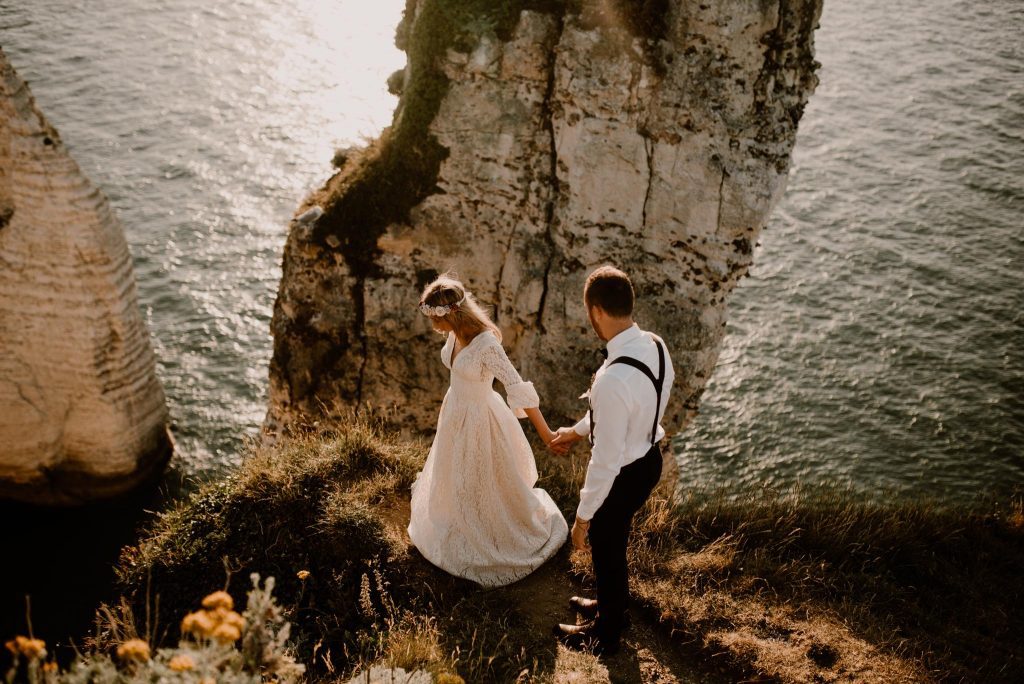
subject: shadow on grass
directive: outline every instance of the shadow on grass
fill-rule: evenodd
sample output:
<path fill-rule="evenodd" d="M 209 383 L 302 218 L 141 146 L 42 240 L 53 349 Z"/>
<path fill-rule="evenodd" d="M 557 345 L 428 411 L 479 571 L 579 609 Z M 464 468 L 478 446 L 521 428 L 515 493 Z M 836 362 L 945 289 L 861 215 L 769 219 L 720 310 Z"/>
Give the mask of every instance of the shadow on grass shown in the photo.
<path fill-rule="evenodd" d="M 165 487 L 174 481 L 174 472 L 162 483 L 153 482 L 128 494 L 104 501 L 81 506 L 58 508 L 0 501 L 0 518 L 6 522 L 1 563 L 4 581 L 0 585 L 0 642 L 29 632 L 29 618 L 33 634 L 46 641 L 51 652 L 63 666 L 74 657 L 73 639 L 77 641 L 92 628 L 98 603 L 115 601 L 118 595 L 114 570 L 122 546 L 134 542 L 142 528 L 151 523 L 153 516 L 150 511 L 161 506 L 168 497 Z M 6 671 L 11 661 L 8 649 L 0 649 L 0 671 Z"/>
<path fill-rule="evenodd" d="M 936 502 L 883 497 L 866 501 L 853 492 L 818 488 L 786 494 L 754 490 L 741 495 L 692 491 L 675 495 L 676 504 L 648 507 L 631 554 L 644 603 L 668 624 L 758 674 L 785 681 L 876 677 L 889 681 L 1021 681 L 1024 677 L 1024 650 L 1016 636 L 1024 632 L 1024 615 L 1011 608 L 1024 600 L 1024 523 L 1020 502 L 981 502 L 975 509 L 949 508 Z"/>

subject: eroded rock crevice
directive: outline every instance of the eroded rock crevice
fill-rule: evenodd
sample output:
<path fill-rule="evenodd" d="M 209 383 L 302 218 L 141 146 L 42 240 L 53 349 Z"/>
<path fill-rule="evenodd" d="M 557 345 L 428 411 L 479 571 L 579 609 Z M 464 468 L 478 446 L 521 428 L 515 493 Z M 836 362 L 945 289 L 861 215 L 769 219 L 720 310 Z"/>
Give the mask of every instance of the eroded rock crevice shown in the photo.
<path fill-rule="evenodd" d="M 541 292 L 536 317 L 536 327 L 541 334 L 545 334 L 544 313 L 548 295 L 550 273 L 556 257 L 555 243 L 553 237 L 556 218 L 556 209 L 560 194 L 560 187 L 558 177 L 558 160 L 557 139 L 555 130 L 553 105 L 556 85 L 557 47 L 560 41 L 564 27 L 564 18 L 557 15 L 553 50 L 548 61 L 547 80 L 542 107 L 544 127 L 547 134 L 549 148 L 548 152 L 549 164 L 547 180 L 547 191 L 549 195 L 544 211 L 545 243 L 550 251 L 544 267 Z"/>

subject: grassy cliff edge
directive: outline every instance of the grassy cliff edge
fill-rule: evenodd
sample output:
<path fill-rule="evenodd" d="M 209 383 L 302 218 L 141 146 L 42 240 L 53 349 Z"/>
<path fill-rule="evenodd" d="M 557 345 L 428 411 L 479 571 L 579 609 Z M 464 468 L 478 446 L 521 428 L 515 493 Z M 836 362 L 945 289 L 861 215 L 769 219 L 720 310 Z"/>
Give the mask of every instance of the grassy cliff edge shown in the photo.
<path fill-rule="evenodd" d="M 298 654 L 314 678 L 339 681 L 377 661 L 430 672 L 440 680 L 458 675 L 469 681 L 669 681 L 682 679 L 777 681 L 1019 681 L 1024 678 L 1023 617 L 1014 609 L 1024 598 L 1024 519 L 1020 501 L 966 512 L 923 502 L 865 501 L 848 492 L 816 490 L 787 495 L 751 491 L 742 497 L 680 489 L 671 469 L 638 519 L 630 551 L 636 619 L 624 653 L 603 663 L 559 648 L 544 626 L 570 617 L 564 600 L 591 584 L 587 562 L 564 551 L 528 579 L 502 589 L 484 590 L 439 571 L 419 556 L 406 537 L 409 487 L 427 452 L 426 443 L 405 441 L 382 425 L 355 418 L 334 428 L 299 435 L 276 446 L 252 447 L 243 467 L 228 478 L 202 486 L 193 496 L 160 516 L 145 539 L 123 552 L 118 576 L 136 615 L 151 614 L 179 616 L 202 594 L 225 586 L 234 594 L 251 571 L 278 578 L 276 595 L 292 621 Z M 570 517 L 586 456 L 580 449 L 569 461 L 538 452 L 541 482 Z M 174 641 L 176 625 L 158 626 L 154 638 Z"/>

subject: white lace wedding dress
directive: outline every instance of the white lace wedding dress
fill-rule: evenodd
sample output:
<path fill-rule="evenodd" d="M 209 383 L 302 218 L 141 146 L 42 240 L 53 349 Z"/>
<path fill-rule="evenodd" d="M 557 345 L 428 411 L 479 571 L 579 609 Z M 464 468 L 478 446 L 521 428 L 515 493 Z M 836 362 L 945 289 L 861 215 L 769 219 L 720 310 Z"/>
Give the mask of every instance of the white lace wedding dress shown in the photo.
<path fill-rule="evenodd" d="M 553 555 L 567 539 L 567 523 L 546 491 L 534 487 L 538 476 L 534 456 L 517 417 L 525 417 L 524 408 L 537 407 L 540 401 L 531 382 L 523 382 L 495 335 L 488 330 L 479 334 L 450 361 L 456 337 L 450 333 L 441 353 L 442 361 L 451 371 L 451 381 L 441 406 L 436 433 L 424 466 L 412 486 L 411 517 L 408 531 L 413 543 L 427 560 L 448 572 L 489 587 L 505 585 L 525 577 Z M 491 388 L 495 377 L 505 386 L 508 404 Z"/>

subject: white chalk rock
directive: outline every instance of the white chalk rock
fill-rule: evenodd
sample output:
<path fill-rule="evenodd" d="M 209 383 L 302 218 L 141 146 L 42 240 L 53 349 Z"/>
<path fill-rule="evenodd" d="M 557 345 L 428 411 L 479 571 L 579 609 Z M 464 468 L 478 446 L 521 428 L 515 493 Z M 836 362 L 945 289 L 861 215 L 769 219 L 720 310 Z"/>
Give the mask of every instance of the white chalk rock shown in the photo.
<path fill-rule="evenodd" d="M 390 407 L 392 418 L 415 430 L 433 431 L 449 372 L 436 360 L 440 341 L 416 306 L 423 285 L 438 272 L 452 267 L 496 317 L 510 355 L 524 377 L 534 382 L 552 422 L 577 419 L 587 408 L 579 398 L 601 359 L 581 298 L 585 277 L 595 266 L 611 262 L 629 273 L 638 292 L 636 321 L 664 337 L 675 363 L 676 381 L 663 425 L 672 434 L 694 417 L 723 343 L 728 297 L 752 264 L 754 245 L 785 185 L 800 116 L 815 87 L 814 32 L 823 5 L 821 0 L 768 3 L 722 0 L 665 2 L 664 24 L 638 36 L 627 19 L 640 3 L 587 3 L 523 12 L 514 21 L 468 43 L 464 37 L 436 54 L 413 27 L 438 15 L 436 0 L 420 0 L 406 23 L 410 75 L 391 131 L 379 141 L 384 159 L 422 158 L 432 142 L 443 150 L 437 171 L 403 184 L 403 175 L 374 175 L 371 156 L 330 181 L 310 199 L 324 206 L 318 233 L 305 243 L 293 230 L 283 253 L 283 274 L 271 328 L 275 336 L 266 427 L 269 432 L 314 419 L 326 405 Z M 373 221 L 390 204 L 409 207 L 406 216 Z M 419 131 L 411 128 L 426 112 L 432 117 Z"/>
<path fill-rule="evenodd" d="M 57 132 L 38 111 L 28 88 L 0 51 L 0 496 L 42 503 L 75 503 L 122 493 L 160 472 L 172 452 L 165 396 L 155 374 L 155 359 L 139 308 L 130 257 L 120 223 L 102 193 L 87 180 L 65 150 Z"/>

